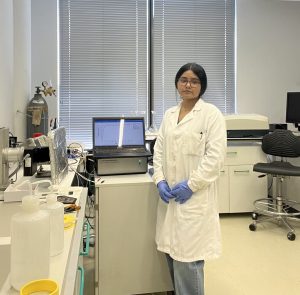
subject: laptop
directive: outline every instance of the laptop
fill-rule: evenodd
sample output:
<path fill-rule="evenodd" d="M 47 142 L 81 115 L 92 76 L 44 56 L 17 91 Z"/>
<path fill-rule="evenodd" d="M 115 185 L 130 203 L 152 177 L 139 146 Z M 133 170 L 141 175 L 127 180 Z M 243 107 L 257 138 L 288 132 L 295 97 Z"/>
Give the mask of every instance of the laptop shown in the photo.
<path fill-rule="evenodd" d="M 145 142 L 145 132 L 144 117 L 93 117 L 93 152 L 95 158 L 103 158 L 126 157 L 147 157 L 152 155 L 151 152 L 146 149 Z"/>

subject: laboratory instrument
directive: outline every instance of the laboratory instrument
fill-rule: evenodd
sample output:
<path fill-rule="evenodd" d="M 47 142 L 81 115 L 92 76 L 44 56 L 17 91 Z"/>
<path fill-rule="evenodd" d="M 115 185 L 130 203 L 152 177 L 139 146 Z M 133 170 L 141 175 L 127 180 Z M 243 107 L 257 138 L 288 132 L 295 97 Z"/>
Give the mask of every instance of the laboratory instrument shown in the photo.
<path fill-rule="evenodd" d="M 5 190 L 9 184 L 9 163 L 17 163 L 19 164 L 16 170 L 21 166 L 23 159 L 24 147 L 9 148 L 9 132 L 8 128 L 0 128 L 0 190 Z M 11 176 L 13 175 L 15 171 L 11 174 Z"/>
<path fill-rule="evenodd" d="M 98 175 L 106 175 L 129 174 L 146 173 L 148 169 L 148 158 L 152 154 L 146 149 L 145 140 L 145 134 L 144 117 L 93 117 L 93 154 L 96 163 Z"/>
<path fill-rule="evenodd" d="M 254 114 L 233 114 L 229 115 L 225 115 L 225 119 L 227 132 L 227 138 L 230 139 L 260 139 L 269 132 L 269 123 L 268 118 L 262 115 Z"/>

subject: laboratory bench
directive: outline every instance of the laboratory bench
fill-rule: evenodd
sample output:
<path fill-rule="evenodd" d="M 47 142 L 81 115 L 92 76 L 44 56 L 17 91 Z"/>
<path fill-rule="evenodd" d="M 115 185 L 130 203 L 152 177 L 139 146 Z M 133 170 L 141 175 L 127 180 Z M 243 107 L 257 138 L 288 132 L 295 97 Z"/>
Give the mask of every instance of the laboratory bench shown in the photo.
<path fill-rule="evenodd" d="M 74 177 L 75 172 L 69 172 L 60 185 L 64 193 L 77 199 L 75 204 L 81 206 L 80 210 L 67 214 L 73 216 L 74 216 L 74 226 L 65 229 L 64 234 L 64 248 L 63 252 L 56 256 L 50 257 L 50 266 L 49 279 L 56 281 L 59 286 L 59 294 L 64 295 L 83 294 L 84 277 L 83 260 L 82 254 L 87 255 L 83 250 L 83 230 L 86 226 L 84 222 L 86 201 L 87 197 L 87 188 L 71 186 L 72 181 Z M 0 295 L 7 295 L 20 294 L 16 291 L 10 286 L 9 274 L 10 264 L 10 222 L 11 216 L 21 210 L 21 202 L 7 202 L 0 201 L 0 259 L 1 263 L 0 270 Z M 30 178 L 34 181 L 34 176 Z"/>

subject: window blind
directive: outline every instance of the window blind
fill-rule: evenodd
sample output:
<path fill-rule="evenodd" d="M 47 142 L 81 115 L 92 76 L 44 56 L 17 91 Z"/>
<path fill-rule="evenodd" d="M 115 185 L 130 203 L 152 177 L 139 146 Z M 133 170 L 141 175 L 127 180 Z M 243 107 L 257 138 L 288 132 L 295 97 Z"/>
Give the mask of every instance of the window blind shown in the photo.
<path fill-rule="evenodd" d="M 59 107 L 59 124 L 66 127 L 68 140 L 84 143 L 86 148 L 90 148 L 92 144 L 92 117 L 103 116 L 133 116 L 137 114 L 145 116 L 147 112 L 148 91 L 147 84 L 147 5 L 146 1 L 130 0 L 111 0 L 107 1 L 83 0 L 61 0 L 59 4 L 60 28 L 60 75 L 59 96 L 60 100 Z"/>
<path fill-rule="evenodd" d="M 164 1 L 155 1 L 153 11 L 154 11 L 153 24 L 153 56 L 152 60 L 153 72 L 152 86 L 153 92 L 153 109 L 155 113 L 154 120 L 158 126 L 162 119 L 164 111 L 170 107 L 177 104 L 180 99 L 176 93 L 175 84 L 175 76 L 179 68 L 184 64 L 191 62 L 195 62 L 201 64 L 206 72 L 208 80 L 208 86 L 206 92 L 202 98 L 206 101 L 214 104 L 224 113 L 230 113 L 234 112 L 235 106 L 235 83 L 234 60 L 234 20 L 235 10 L 234 1 L 228 0 L 196 0 L 192 1 L 180 0 Z"/>
<path fill-rule="evenodd" d="M 125 0 L 59 0 L 59 32 L 60 36 L 59 73 L 59 124 L 66 127 L 68 140 L 84 143 L 86 148 L 92 148 L 92 116 L 129 116 L 140 115 L 145 117 L 146 125 L 150 122 L 149 117 L 153 114 L 152 122 L 158 129 L 165 110 L 179 102 L 174 83 L 175 75 L 180 66 L 188 62 L 197 62 L 203 66 L 208 76 L 208 89 L 204 96 L 205 100 L 214 104 L 224 113 L 235 112 L 234 31 L 234 23 L 235 13 L 234 0 Z"/>

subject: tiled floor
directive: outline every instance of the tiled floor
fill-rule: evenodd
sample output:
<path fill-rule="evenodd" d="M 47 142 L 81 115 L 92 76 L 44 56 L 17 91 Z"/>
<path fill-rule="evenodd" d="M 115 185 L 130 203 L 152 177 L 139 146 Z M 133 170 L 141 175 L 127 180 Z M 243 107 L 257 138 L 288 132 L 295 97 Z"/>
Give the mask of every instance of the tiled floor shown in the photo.
<path fill-rule="evenodd" d="M 282 227 L 278 227 L 273 224 L 267 224 L 259 225 L 256 232 L 252 232 L 247 228 L 251 222 L 251 218 L 249 214 L 235 214 L 231 215 L 221 215 L 221 222 L 223 241 L 223 254 L 221 258 L 213 261 L 207 261 L 205 267 L 205 285 L 206 295 L 300 295 L 300 222 L 295 229 L 298 236 L 295 241 L 289 241 L 286 237 L 287 231 Z M 85 259 L 86 278 L 85 289 L 85 294 L 94 295 L 93 286 L 94 278 L 93 271 L 94 263 L 92 250 L 91 257 Z"/>
<path fill-rule="evenodd" d="M 299 273 L 300 263 L 300 222 L 296 228 L 296 235 L 298 231 L 298 238 L 294 241 L 289 241 L 286 236 L 287 232 L 285 228 L 276 225 L 271 223 L 265 223 L 257 226 L 257 230 L 253 233 L 248 229 L 251 219 L 248 215 L 233 215 L 221 216 L 221 221 L 223 240 L 223 254 L 220 259 L 206 263 L 205 274 L 206 278 L 206 295 L 216 295 L 220 294 L 233 295 L 300 295 L 300 277 Z"/>

